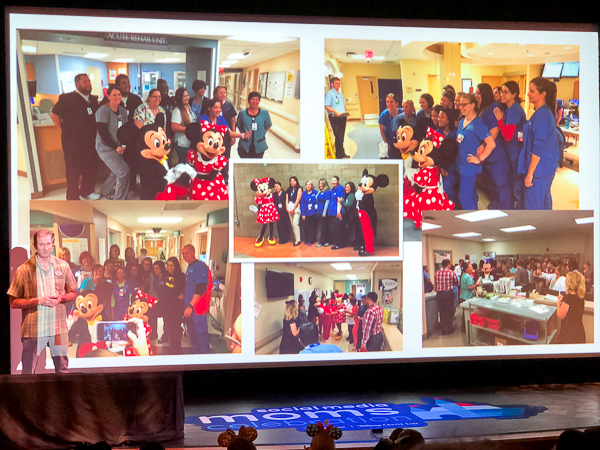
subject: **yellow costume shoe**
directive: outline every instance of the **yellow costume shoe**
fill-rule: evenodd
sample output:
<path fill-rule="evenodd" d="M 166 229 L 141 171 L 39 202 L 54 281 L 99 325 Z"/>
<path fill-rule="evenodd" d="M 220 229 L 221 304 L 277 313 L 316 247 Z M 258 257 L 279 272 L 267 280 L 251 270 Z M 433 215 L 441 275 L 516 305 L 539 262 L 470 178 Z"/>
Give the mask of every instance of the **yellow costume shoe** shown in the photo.
<path fill-rule="evenodd" d="M 275 245 L 277 242 L 275 238 L 270 238 L 269 237 L 268 242 L 270 245 Z"/>
<path fill-rule="evenodd" d="M 257 248 L 262 246 L 264 242 L 264 238 L 263 238 L 259 240 L 257 239 L 255 242 L 255 247 Z"/>

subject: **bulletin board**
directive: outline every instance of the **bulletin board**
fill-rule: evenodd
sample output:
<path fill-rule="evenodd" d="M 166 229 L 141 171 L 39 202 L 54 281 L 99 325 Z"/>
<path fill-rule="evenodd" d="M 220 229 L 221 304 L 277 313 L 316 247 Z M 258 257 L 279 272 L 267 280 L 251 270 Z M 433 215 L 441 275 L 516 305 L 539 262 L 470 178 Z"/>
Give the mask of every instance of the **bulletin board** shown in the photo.
<path fill-rule="evenodd" d="M 282 71 L 280 72 L 269 72 L 268 74 L 265 97 L 270 100 L 278 102 L 283 104 L 284 95 L 285 91 L 287 71 Z"/>

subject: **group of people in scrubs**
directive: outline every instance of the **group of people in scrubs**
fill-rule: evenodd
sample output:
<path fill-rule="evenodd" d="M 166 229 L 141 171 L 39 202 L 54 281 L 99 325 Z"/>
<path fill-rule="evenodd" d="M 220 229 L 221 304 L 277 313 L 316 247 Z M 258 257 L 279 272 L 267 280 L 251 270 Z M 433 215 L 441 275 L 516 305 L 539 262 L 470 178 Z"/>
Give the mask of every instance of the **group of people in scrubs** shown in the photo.
<path fill-rule="evenodd" d="M 389 146 L 388 159 L 401 159 L 400 152 L 394 148 L 393 138 L 397 130 L 406 125 L 416 128 L 435 130 L 447 139 L 456 139 L 459 151 L 453 165 L 442 171 L 444 192 L 462 210 L 477 210 L 479 201 L 476 185 L 478 177 L 482 182 L 489 200 L 488 209 L 526 209 L 531 210 L 552 209 L 551 186 L 562 155 L 560 149 L 564 144 L 564 138 L 556 125 L 557 88 L 554 82 L 541 76 L 530 80 L 527 96 L 535 111 L 528 121 L 522 106 L 519 87 L 513 80 L 493 89 L 488 83 L 479 83 L 474 93 L 455 92 L 451 85 L 444 87 L 439 105 L 435 105 L 430 94 L 423 94 L 419 101 L 422 110 L 415 114 L 412 101 L 405 101 L 401 111 L 395 94 L 389 94 L 386 99 L 387 109 L 381 114 L 379 122 L 382 138 Z"/>

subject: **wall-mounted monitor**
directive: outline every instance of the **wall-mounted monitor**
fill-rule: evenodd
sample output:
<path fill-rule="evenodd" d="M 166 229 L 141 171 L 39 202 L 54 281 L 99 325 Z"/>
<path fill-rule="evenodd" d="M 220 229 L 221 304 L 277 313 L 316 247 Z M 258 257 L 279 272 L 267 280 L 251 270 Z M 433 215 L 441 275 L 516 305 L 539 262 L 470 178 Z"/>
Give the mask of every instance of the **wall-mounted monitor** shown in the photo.
<path fill-rule="evenodd" d="M 563 79 L 565 77 L 570 78 L 579 77 L 579 70 L 580 66 L 579 62 L 565 62 L 563 68 L 561 77 L 562 75 Z"/>
<path fill-rule="evenodd" d="M 294 273 L 280 272 L 267 269 L 265 279 L 267 298 L 280 298 L 294 295 Z"/>
<path fill-rule="evenodd" d="M 544 78 L 556 79 L 561 77 L 561 73 L 563 69 L 563 63 L 546 63 L 544 66 L 543 70 L 542 75 Z"/>

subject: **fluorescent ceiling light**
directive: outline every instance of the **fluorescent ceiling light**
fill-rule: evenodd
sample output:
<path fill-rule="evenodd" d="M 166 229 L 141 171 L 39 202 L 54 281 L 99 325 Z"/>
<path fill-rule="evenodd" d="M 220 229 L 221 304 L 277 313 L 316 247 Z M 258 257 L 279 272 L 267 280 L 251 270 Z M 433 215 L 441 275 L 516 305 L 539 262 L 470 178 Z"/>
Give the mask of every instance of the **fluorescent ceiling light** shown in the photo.
<path fill-rule="evenodd" d="M 509 214 L 499 210 L 481 210 L 477 211 L 463 214 L 461 214 L 454 217 L 470 222 L 476 222 L 480 221 L 493 219 L 506 216 Z"/>
<path fill-rule="evenodd" d="M 330 263 L 330 265 L 334 268 L 339 271 L 348 270 L 352 270 L 352 266 L 348 263 Z"/>
<path fill-rule="evenodd" d="M 182 61 L 181 58 L 163 58 L 155 60 L 155 62 L 162 63 L 167 63 L 180 62 Z"/>
<path fill-rule="evenodd" d="M 109 56 L 109 54 L 101 53 L 88 53 L 83 56 L 84 58 L 93 59 L 102 59 L 108 56 Z"/>
<path fill-rule="evenodd" d="M 471 232 L 465 232 L 467 233 L 463 233 L 453 234 L 453 236 L 458 237 L 464 237 L 464 238 L 468 237 L 472 237 L 481 236 L 481 233 Z"/>
<path fill-rule="evenodd" d="M 227 64 L 232 65 L 237 63 L 238 61 L 239 60 L 231 59 L 227 59 L 221 62 L 223 63 L 220 64 Z"/>
<path fill-rule="evenodd" d="M 162 230 L 158 233 L 155 233 L 153 230 L 146 230 L 145 233 L 155 234 L 159 234 L 163 234 L 168 232 L 166 230 Z"/>
<path fill-rule="evenodd" d="M 159 217 L 155 218 L 138 218 L 138 222 L 140 223 L 149 224 L 170 224 L 177 223 L 181 222 L 184 219 L 180 217 Z"/>
<path fill-rule="evenodd" d="M 529 225 L 524 225 L 526 226 L 521 226 L 499 229 L 502 231 L 508 233 L 524 231 L 536 230 L 536 227 Z"/>
<path fill-rule="evenodd" d="M 116 59 L 112 60 L 112 62 L 117 63 L 125 63 L 134 62 L 135 60 L 136 59 L 122 58 L 118 58 L 120 59 Z"/>
<path fill-rule="evenodd" d="M 259 33 L 248 35 L 237 35 L 226 37 L 227 40 L 244 41 L 262 43 L 268 44 L 272 44 L 296 41 L 296 38 L 288 38 L 276 35 L 272 35 L 264 34 L 263 30 L 261 30 L 261 33 Z"/>
<path fill-rule="evenodd" d="M 351 280 L 356 280 L 358 279 L 356 275 L 346 275 L 347 278 Z"/>
<path fill-rule="evenodd" d="M 228 64 L 227 64 L 220 64 L 219 67 L 224 68 L 228 68 L 232 66 Z"/>
<path fill-rule="evenodd" d="M 526 55 L 529 57 L 533 57 L 536 55 L 531 54 Z"/>
<path fill-rule="evenodd" d="M 482 241 L 487 242 L 492 242 L 496 241 L 496 239 L 490 238 L 486 238 L 482 239 Z"/>
<path fill-rule="evenodd" d="M 37 53 L 37 48 L 38 47 L 34 46 L 23 45 L 22 47 L 22 51 L 26 53 Z"/>
<path fill-rule="evenodd" d="M 375 60 L 385 60 L 385 56 L 373 56 L 372 59 Z"/>
<path fill-rule="evenodd" d="M 350 56 L 354 59 L 359 59 L 364 60 L 366 59 L 365 55 L 360 55 L 354 54 Z"/>
<path fill-rule="evenodd" d="M 231 59 L 238 60 L 243 59 L 251 55 L 250 51 L 245 53 L 232 53 L 227 56 L 227 59 Z"/>
<path fill-rule="evenodd" d="M 588 218 L 583 218 L 575 219 L 576 223 L 579 224 L 586 224 L 593 223 L 594 221 L 594 217 L 586 217 Z"/>

